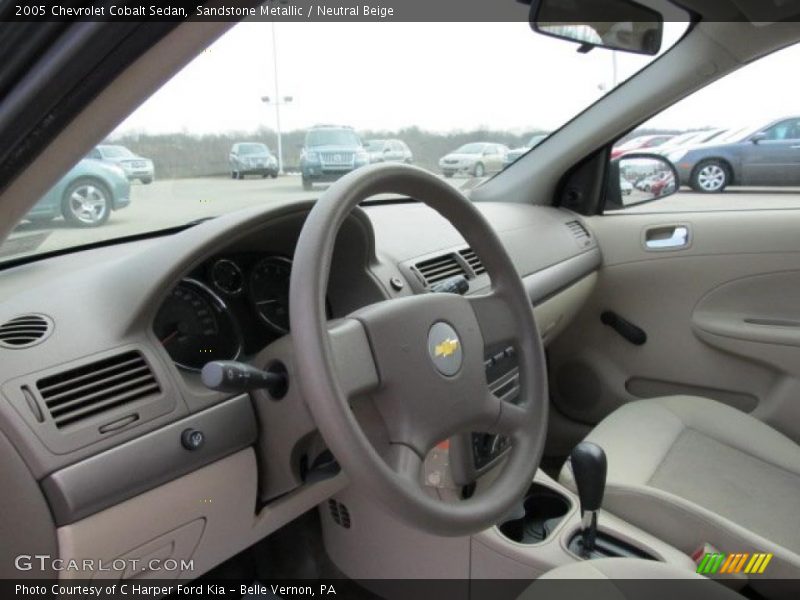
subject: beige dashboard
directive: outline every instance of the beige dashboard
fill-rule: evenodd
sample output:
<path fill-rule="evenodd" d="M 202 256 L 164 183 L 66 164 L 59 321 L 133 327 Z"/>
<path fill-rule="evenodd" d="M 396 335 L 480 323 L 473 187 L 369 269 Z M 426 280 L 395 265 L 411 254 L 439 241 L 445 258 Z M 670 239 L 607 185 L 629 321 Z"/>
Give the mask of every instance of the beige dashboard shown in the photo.
<path fill-rule="evenodd" d="M 163 332 L 153 328 L 164 302 L 183 280 L 201 278 L 220 258 L 254 256 L 251 267 L 270 255 L 291 258 L 309 203 L 278 204 L 225 215 L 169 235 L 62 255 L 0 271 L 0 284 L 7 293 L 0 303 L 0 325 L 18 317 L 39 316 L 46 321 L 44 335 L 30 347 L 2 350 L 0 430 L 16 450 L 5 484 L 37 492 L 39 502 L 25 508 L 26 520 L 37 519 L 35 528 L 14 532 L 39 551 L 65 557 L 130 558 L 194 558 L 194 570 L 182 576 L 197 576 L 319 503 L 346 485 L 291 380 L 305 375 L 293 370 L 290 335 L 282 337 L 280 328 L 238 323 L 252 334 L 235 357 L 261 366 L 274 359 L 286 363 L 290 391 L 279 401 L 262 392 L 232 397 L 203 387 L 196 371 L 175 364 Z M 450 224 L 420 203 L 391 203 L 364 207 L 353 213 L 339 234 L 329 280 L 329 313 L 335 319 L 374 301 L 430 291 L 439 281 L 458 274 L 468 280 L 470 295 L 490 288 L 491 282 L 480 261 Z M 591 233 L 574 214 L 556 209 L 515 204 L 483 204 L 481 210 L 500 235 L 528 289 L 546 344 L 569 323 L 592 290 L 601 254 Z M 182 447 L 181 436 L 186 430 L 201 431 L 206 441 L 198 450 Z M 212 276 L 202 285 L 225 299 Z M 130 572 L 115 577 L 149 576 Z M 245 286 L 251 274 L 242 273 Z"/>

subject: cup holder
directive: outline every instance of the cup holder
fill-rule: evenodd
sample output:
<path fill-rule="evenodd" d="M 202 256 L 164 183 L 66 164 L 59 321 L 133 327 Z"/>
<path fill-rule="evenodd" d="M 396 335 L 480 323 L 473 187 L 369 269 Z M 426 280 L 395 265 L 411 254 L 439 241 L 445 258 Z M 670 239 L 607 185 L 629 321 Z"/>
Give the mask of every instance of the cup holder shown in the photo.
<path fill-rule="evenodd" d="M 507 520 L 499 524 L 498 528 L 505 537 L 515 542 L 525 544 L 536 544 L 545 541 L 551 533 L 570 510 L 571 503 L 567 498 L 556 491 L 538 483 L 533 483 L 529 489 L 523 502 L 524 516 Z"/>

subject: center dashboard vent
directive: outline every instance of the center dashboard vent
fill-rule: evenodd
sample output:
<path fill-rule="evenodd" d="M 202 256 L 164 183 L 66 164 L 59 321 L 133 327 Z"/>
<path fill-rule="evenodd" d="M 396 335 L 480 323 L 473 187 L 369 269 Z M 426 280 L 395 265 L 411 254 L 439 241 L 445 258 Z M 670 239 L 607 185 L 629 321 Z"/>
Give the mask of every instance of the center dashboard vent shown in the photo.
<path fill-rule="evenodd" d="M 460 275 L 467 275 L 464 268 L 454 253 L 449 253 L 415 263 L 414 267 L 422 278 L 426 286 L 428 286 L 452 277 Z"/>
<path fill-rule="evenodd" d="M 21 349 L 33 346 L 38 344 L 45 340 L 52 332 L 53 328 L 53 324 L 51 320 L 43 315 L 35 314 L 30 314 L 14 318 L 0 325 L 0 347 L 12 349 Z"/>
<path fill-rule="evenodd" d="M 36 386 L 57 428 L 61 428 L 113 409 L 159 393 L 161 389 L 149 365 L 139 351 L 130 351 L 37 380 Z"/>
<path fill-rule="evenodd" d="M 487 272 L 476 252 L 472 248 L 467 248 L 460 251 L 459 253 L 464 260 L 465 260 L 472 270 L 475 276 L 477 276 Z"/>

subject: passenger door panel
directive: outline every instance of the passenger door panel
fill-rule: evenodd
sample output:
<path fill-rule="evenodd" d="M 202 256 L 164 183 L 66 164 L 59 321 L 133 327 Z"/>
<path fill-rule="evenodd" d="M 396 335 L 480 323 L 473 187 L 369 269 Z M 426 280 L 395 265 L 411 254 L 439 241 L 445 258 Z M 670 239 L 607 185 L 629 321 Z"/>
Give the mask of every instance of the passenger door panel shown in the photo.
<path fill-rule="evenodd" d="M 641 398 L 681 393 L 710 397 L 751 413 L 800 442 L 800 235 L 800 211 L 784 210 L 662 214 L 613 214 L 585 219 L 603 249 L 604 261 L 593 296 L 574 323 L 550 346 L 551 387 L 556 408 L 572 420 L 593 425 L 623 403 Z M 643 345 L 634 345 L 600 320 L 603 311 L 611 311 L 646 332 L 647 340 Z M 646 244 L 648 231 L 671 231 L 677 226 L 686 227 L 691 234 L 687 245 L 654 250 Z"/>

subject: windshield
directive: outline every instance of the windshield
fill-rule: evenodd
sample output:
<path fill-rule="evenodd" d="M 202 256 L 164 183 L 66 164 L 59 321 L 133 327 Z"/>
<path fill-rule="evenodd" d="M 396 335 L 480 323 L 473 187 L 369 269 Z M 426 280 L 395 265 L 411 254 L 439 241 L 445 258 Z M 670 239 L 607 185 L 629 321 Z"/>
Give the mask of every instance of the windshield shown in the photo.
<path fill-rule="evenodd" d="M 534 33 L 527 22 L 470 23 L 328 22 L 241 22 L 201 53 L 106 136 L 101 158 L 142 157 L 116 166 L 110 160 L 78 161 L 39 199 L 0 248 L 0 261 L 176 227 L 247 207 L 319 197 L 334 180 L 371 162 L 401 162 L 425 168 L 457 187 L 471 188 L 507 169 L 522 168 L 508 160 L 502 148 L 531 148 L 543 131 L 555 131 L 658 57 L 597 50 L 581 55 L 571 43 Z M 687 23 L 666 23 L 662 54 L 684 33 Z M 382 150 L 382 140 L 398 140 L 406 144 L 402 151 L 366 152 L 360 140 L 370 140 L 369 150 Z M 455 58 L 451 49 L 475 45 L 477 39 L 486 50 Z M 456 150 L 471 157 L 453 164 L 441 161 Z M 267 153 L 270 148 L 275 162 L 254 155 Z M 481 157 L 485 145 L 499 150 Z M 380 53 L 364 52 L 380 46 Z M 327 59 L 336 56 L 336 67 Z M 252 155 L 245 162 L 238 155 Z"/>
<path fill-rule="evenodd" d="M 349 130 L 317 130 L 309 132 L 306 141 L 306 145 L 310 147 L 321 146 L 360 146 L 360 141 L 357 135 L 353 132 Z"/>
<path fill-rule="evenodd" d="M 265 145 L 261 144 L 240 144 L 238 148 L 238 152 L 243 155 L 252 154 L 265 154 L 270 153 L 268 149 Z"/>
<path fill-rule="evenodd" d="M 101 153 L 104 158 L 121 158 L 130 157 L 134 154 L 128 149 L 122 146 L 100 146 Z"/>

